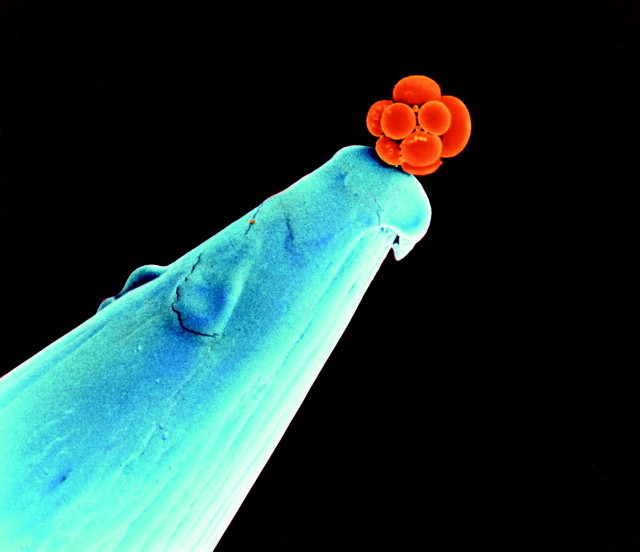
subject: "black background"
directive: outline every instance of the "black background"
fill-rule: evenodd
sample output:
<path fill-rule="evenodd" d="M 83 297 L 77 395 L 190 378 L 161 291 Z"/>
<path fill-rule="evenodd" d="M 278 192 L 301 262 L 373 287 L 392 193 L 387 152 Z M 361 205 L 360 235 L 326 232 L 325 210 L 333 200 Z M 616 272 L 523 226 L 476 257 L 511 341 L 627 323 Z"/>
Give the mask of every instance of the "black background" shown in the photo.
<path fill-rule="evenodd" d="M 0 216 L 2 243 L 2 369 L 5 373 L 92 315 L 101 300 L 119 291 L 129 273 L 141 264 L 167 264 L 330 158 L 337 149 L 352 144 L 374 145 L 363 121 L 370 103 L 390 97 L 394 82 L 409 74 L 427 74 L 469 106 L 474 128 L 469 146 L 432 176 L 420 177 L 433 206 L 432 226 L 425 238 L 404 261 L 386 260 L 351 323 L 270 462 L 218 546 L 216 551 L 317 549 L 466 550 L 640 551 L 640 420 L 638 386 L 640 273 L 636 261 L 640 233 L 637 165 L 639 5 L 630 1 L 381 4 L 325 3 L 216 5 L 202 2 L 23 2 L 1 3 Z"/>

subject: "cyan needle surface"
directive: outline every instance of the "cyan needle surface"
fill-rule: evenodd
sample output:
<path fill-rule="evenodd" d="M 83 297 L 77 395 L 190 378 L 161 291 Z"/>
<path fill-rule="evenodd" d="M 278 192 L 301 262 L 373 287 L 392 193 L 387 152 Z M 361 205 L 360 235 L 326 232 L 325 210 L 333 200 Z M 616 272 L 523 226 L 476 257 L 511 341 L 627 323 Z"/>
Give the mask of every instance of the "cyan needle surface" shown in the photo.
<path fill-rule="evenodd" d="M 209 552 L 214 548 L 279 441 L 352 316 L 363 295 L 391 247 L 401 259 L 427 231 L 431 213 L 427 197 L 416 177 L 382 165 L 370 147 L 353 146 L 343 149 L 321 167 L 267 201 L 167 267 L 147 266 L 133 273 L 122 292 L 102 305 L 96 315 L 0 379 L 0 551 L 5 552 L 140 552 Z"/>

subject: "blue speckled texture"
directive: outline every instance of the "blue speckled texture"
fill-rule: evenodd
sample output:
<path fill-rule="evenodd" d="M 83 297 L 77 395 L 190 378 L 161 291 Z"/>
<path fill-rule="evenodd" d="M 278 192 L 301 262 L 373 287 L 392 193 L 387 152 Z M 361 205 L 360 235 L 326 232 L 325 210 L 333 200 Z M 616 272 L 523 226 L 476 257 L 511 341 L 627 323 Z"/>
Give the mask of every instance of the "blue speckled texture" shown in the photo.
<path fill-rule="evenodd" d="M 255 209 L 167 267 L 146 266 L 132 274 L 120 295 L 102 304 L 97 314 L 0 380 L 0 552 L 212 551 L 280 439 L 353 314 L 366 289 L 391 248 L 400 259 L 425 235 L 430 219 L 430 203 L 416 178 L 380 164 L 371 148 L 356 146 L 341 149 L 329 162 Z"/>

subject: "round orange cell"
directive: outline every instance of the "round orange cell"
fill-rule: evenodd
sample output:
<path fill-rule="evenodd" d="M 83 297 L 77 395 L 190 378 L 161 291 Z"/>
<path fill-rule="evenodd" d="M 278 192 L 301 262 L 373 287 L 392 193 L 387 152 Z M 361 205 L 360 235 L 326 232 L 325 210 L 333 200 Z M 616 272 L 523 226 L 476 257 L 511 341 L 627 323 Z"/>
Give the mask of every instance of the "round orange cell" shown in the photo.
<path fill-rule="evenodd" d="M 440 157 L 442 149 L 442 143 L 439 137 L 425 132 L 415 132 L 401 142 L 400 146 L 400 150 L 404 161 L 410 165 L 420 167 L 424 167 L 435 163 Z"/>
<path fill-rule="evenodd" d="M 418 113 L 418 119 L 419 123 L 424 130 L 437 135 L 442 135 L 449 129 L 451 122 L 451 114 L 445 104 L 440 101 L 434 100 L 425 103 L 420 109 Z"/>
<path fill-rule="evenodd" d="M 441 96 L 441 102 L 447 107 L 450 112 L 452 117 L 450 126 L 448 130 L 442 137 L 442 152 L 441 156 L 447 158 L 453 157 L 461 152 L 467 144 L 471 133 L 471 121 L 469 112 L 464 103 L 456 97 L 452 96 Z"/>
<path fill-rule="evenodd" d="M 376 142 L 375 149 L 381 159 L 388 164 L 396 166 L 401 164 L 402 160 L 399 144 L 385 136 L 381 136 Z"/>
<path fill-rule="evenodd" d="M 434 80 L 422 75 L 412 75 L 403 78 L 396 84 L 393 90 L 393 100 L 400 101 L 412 105 L 421 105 L 428 101 L 440 99 L 441 93 L 440 87 Z"/>
<path fill-rule="evenodd" d="M 406 172 L 414 175 L 418 175 L 422 176 L 431 174 L 435 172 L 442 164 L 442 160 L 438 159 L 435 163 L 427 166 L 414 166 L 404 162 L 401 165 L 402 169 Z"/>
<path fill-rule="evenodd" d="M 382 135 L 382 129 L 380 123 L 381 116 L 385 108 L 393 104 L 394 102 L 390 100 L 381 100 L 374 103 L 370 108 L 367 114 L 366 121 L 367 128 L 371 134 L 378 137 Z"/>
<path fill-rule="evenodd" d="M 416 123 L 416 117 L 414 112 L 411 107 L 403 103 L 395 103 L 385 108 L 381 117 L 381 125 L 383 133 L 391 139 L 401 140 L 408 136 L 415 129 Z"/>

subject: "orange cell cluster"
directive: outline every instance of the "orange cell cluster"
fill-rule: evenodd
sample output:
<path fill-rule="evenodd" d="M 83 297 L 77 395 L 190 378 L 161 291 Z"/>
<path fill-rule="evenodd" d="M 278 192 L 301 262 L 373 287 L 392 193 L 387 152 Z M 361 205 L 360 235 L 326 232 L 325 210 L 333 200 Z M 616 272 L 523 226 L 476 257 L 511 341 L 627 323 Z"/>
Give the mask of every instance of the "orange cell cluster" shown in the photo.
<path fill-rule="evenodd" d="M 401 167 L 405 172 L 416 175 L 428 175 L 436 171 L 442 165 L 442 158 L 453 157 L 462 151 L 469 140 L 471 129 L 471 121 L 469 111 L 461 100 L 453 96 L 442 95 L 439 85 L 428 77 L 420 75 L 411 75 L 400 80 L 395 86 L 392 94 L 393 100 L 381 100 L 374 103 L 369 109 L 366 120 L 367 127 L 370 133 L 378 138 L 375 148 L 380 158 L 388 164 Z"/>

